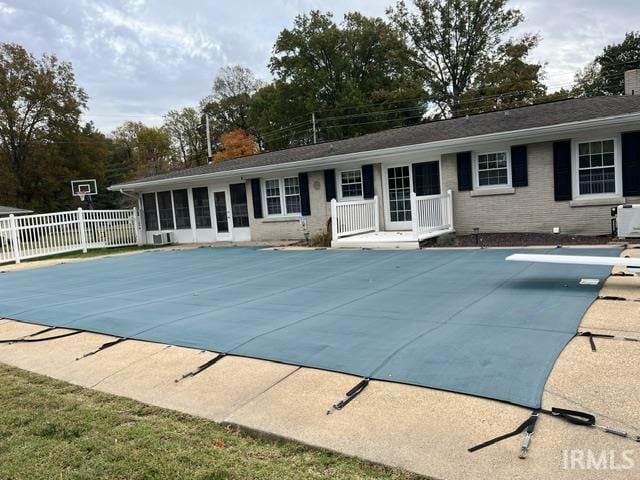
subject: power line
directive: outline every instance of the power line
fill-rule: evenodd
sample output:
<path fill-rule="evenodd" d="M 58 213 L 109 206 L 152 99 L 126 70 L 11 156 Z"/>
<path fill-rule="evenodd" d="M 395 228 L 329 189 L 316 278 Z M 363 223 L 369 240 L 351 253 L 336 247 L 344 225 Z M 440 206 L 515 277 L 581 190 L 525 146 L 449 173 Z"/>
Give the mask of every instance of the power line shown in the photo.
<path fill-rule="evenodd" d="M 385 110 L 378 110 L 360 113 L 327 117 L 317 119 L 318 123 L 331 120 L 338 121 L 345 119 L 384 115 L 389 115 L 395 113 L 400 113 L 423 109 L 425 104 L 419 106 L 411 107 L 397 108 Z M 310 119 L 293 124 L 268 131 L 259 135 L 266 140 L 272 139 L 280 139 L 294 136 L 303 132 L 309 131 L 311 129 L 293 130 L 302 125 L 312 124 Z M 536 92 L 538 90 L 530 89 L 528 90 L 518 90 L 499 93 L 500 94 L 487 95 L 460 101 L 457 105 L 468 105 L 481 104 L 490 99 L 504 98 Z M 391 122 L 419 118 L 425 114 L 364 122 L 355 122 L 344 124 L 337 124 L 326 126 L 320 128 L 336 128 L 349 126 L 364 125 L 374 123 L 381 123 L 385 121 Z M 45 144 L 92 144 L 100 140 L 96 139 L 90 139 L 82 140 L 77 139 L 73 140 L 41 140 L 31 141 L 28 143 Z M 625 73 L 618 73 L 603 77 L 606 79 L 613 79 L 622 77 Z M 475 108 L 467 109 L 464 111 L 469 113 L 486 108 L 482 106 Z M 557 88 L 574 84 L 573 83 L 557 84 Z M 145 143 L 135 142 L 139 145 L 156 145 L 153 143 Z M 384 102 L 389 104 L 407 100 L 406 99 L 393 102 Z M 372 103 L 368 105 L 381 105 L 385 103 Z M 332 109 L 324 109 L 324 111 L 329 111 Z M 367 104 L 356 106 L 363 107 Z M 416 99 L 425 97 L 413 97 Z M 350 107 L 340 107 L 345 109 Z M 114 139 L 107 138 L 111 141 Z"/>

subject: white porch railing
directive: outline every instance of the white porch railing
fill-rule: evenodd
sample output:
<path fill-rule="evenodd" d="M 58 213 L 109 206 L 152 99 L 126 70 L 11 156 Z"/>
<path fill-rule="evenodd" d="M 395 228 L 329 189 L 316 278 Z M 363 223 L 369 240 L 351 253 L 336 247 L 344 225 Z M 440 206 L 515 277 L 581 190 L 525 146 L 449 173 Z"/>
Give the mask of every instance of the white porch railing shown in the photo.
<path fill-rule="evenodd" d="M 16 217 L 11 215 L 7 218 L 0 218 L 0 263 L 13 261 L 17 263 L 24 259 L 53 255 L 71 251 L 115 247 L 141 244 L 138 216 L 136 209 L 124 210 L 79 210 L 44 214 L 28 215 Z"/>
<path fill-rule="evenodd" d="M 411 193 L 412 222 L 412 229 L 420 241 L 434 232 L 453 229 L 453 216 L 452 191 L 448 190 L 445 194 L 440 195 L 422 196 L 416 196 L 415 193 Z"/>
<path fill-rule="evenodd" d="M 359 234 L 379 231 L 379 209 L 377 195 L 371 200 L 364 200 L 344 202 L 338 202 L 333 198 L 331 202 L 332 236 L 334 240 L 342 237 Z"/>

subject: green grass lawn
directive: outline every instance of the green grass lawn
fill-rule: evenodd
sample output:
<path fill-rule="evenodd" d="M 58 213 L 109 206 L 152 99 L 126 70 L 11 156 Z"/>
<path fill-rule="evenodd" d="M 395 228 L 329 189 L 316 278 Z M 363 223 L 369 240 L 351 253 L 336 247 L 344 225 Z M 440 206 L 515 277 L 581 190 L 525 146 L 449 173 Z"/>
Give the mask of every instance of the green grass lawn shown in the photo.
<path fill-rule="evenodd" d="M 107 248 L 89 249 L 85 254 L 80 250 L 56 254 L 41 257 L 37 257 L 23 260 L 23 262 L 34 262 L 52 259 L 79 258 L 85 258 L 131 252 L 147 250 L 161 247 L 152 245 L 133 245 L 131 246 Z"/>
<path fill-rule="evenodd" d="M 145 405 L 134 401 L 86 389 L 0 364 L 0 479 L 93 479 L 97 478 L 124 479 L 178 478 L 191 479 L 367 479 L 371 478 L 392 479 L 419 478 L 401 471 L 382 467 L 353 458 L 309 448 L 293 442 L 256 438 L 199 418 Z"/>

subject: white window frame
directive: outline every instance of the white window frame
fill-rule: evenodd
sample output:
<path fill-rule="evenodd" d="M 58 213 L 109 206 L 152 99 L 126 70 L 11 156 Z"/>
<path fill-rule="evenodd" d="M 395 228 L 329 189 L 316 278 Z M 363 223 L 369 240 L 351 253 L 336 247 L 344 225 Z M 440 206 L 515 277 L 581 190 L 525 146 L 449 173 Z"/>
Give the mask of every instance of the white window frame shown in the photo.
<path fill-rule="evenodd" d="M 338 200 L 343 201 L 356 201 L 364 199 L 363 194 L 363 182 L 362 167 L 356 167 L 354 168 L 349 168 L 338 171 L 336 171 L 336 184 L 338 192 Z M 358 196 L 352 196 L 344 197 L 342 190 L 342 174 L 348 172 L 352 172 L 357 170 L 360 174 L 360 181 L 362 195 Z"/>
<path fill-rule="evenodd" d="M 619 134 L 600 138 L 580 138 L 572 140 L 572 196 L 574 200 L 581 199 L 589 199 L 616 198 L 622 196 L 622 170 L 621 147 L 621 138 Z M 579 187 L 579 144 L 585 143 L 611 141 L 612 140 L 614 144 L 614 164 L 615 186 L 615 192 L 599 193 L 593 194 L 580 194 Z"/>
<path fill-rule="evenodd" d="M 283 203 L 283 183 L 282 179 L 278 178 L 268 178 L 263 181 L 262 189 L 263 193 L 262 192 L 263 209 L 266 217 L 277 217 L 282 216 L 285 211 Z M 267 182 L 277 182 L 278 186 L 278 195 L 280 202 L 280 213 L 276 213 L 270 214 L 268 210 L 268 205 L 267 198 L 275 198 L 275 196 L 267 196 Z"/>
<path fill-rule="evenodd" d="M 501 149 L 489 151 L 474 152 L 472 164 L 473 175 L 473 184 L 474 190 L 491 190 L 508 188 L 512 188 L 512 176 L 511 155 L 510 148 L 504 148 L 506 149 Z M 506 184 L 479 186 L 479 156 L 484 155 L 497 154 L 504 153 L 505 155 L 507 167 L 507 182 Z"/>
<path fill-rule="evenodd" d="M 297 178 L 299 182 L 299 177 L 296 175 L 288 175 L 288 176 L 276 178 L 267 178 L 262 181 L 262 192 L 261 194 L 262 198 L 263 210 L 265 218 L 290 217 L 299 217 L 302 212 L 296 212 L 288 213 L 286 206 L 286 194 L 284 182 L 285 179 L 293 178 Z M 269 214 L 267 206 L 267 194 L 266 183 L 269 181 L 278 181 L 279 188 L 280 208 L 281 210 L 279 214 Z M 302 210 L 301 197 L 301 191 L 300 184 L 298 183 L 300 202 L 301 208 Z"/>
<path fill-rule="evenodd" d="M 301 190 L 300 181 L 298 176 L 291 176 L 287 177 L 284 177 L 281 179 L 282 183 L 282 201 L 285 207 L 283 211 L 286 216 L 300 216 L 302 213 L 302 207 Z M 300 208 L 300 212 L 288 212 L 287 205 L 286 201 L 287 197 L 295 197 L 298 196 L 298 203 Z M 295 178 L 297 184 L 298 192 L 297 194 L 287 194 L 286 187 L 286 180 Z"/>

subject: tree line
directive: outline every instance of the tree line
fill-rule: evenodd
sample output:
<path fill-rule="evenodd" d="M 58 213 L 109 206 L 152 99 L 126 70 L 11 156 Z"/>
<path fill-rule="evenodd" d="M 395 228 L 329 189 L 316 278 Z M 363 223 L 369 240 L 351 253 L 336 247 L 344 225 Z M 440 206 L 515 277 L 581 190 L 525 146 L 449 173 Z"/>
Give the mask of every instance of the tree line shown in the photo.
<path fill-rule="evenodd" d="M 516 38 L 509 35 L 525 18 L 505 0 L 414 0 L 409 6 L 402 0 L 387 9 L 386 18 L 370 17 L 351 11 L 338 21 L 330 12 L 313 11 L 299 15 L 276 38 L 268 67 L 273 79 L 262 81 L 248 68 L 237 65 L 224 66 L 216 75 L 210 93 L 196 106 L 166 112 L 161 126 L 149 126 L 137 121 L 128 121 L 107 134 L 79 121 L 89 98 L 75 80 L 72 65 L 47 54 L 37 59 L 18 44 L 0 44 L 0 203 L 44 211 L 53 211 L 78 206 L 69 193 L 69 180 L 76 178 L 97 178 L 102 193 L 96 199 L 97 207 L 117 207 L 126 198 L 105 192 L 108 185 L 140 177 L 266 151 L 352 137 L 391 128 L 418 124 L 428 121 L 526 105 L 573 96 L 616 95 L 623 93 L 623 71 L 640 67 L 640 32 L 629 32 L 620 43 L 610 45 L 576 76 L 572 85 L 559 89 L 546 86 L 544 65 L 529 61 L 530 52 L 540 43 L 540 36 L 527 33 Z M 207 153 L 207 118 L 211 137 L 212 158 Z"/>

